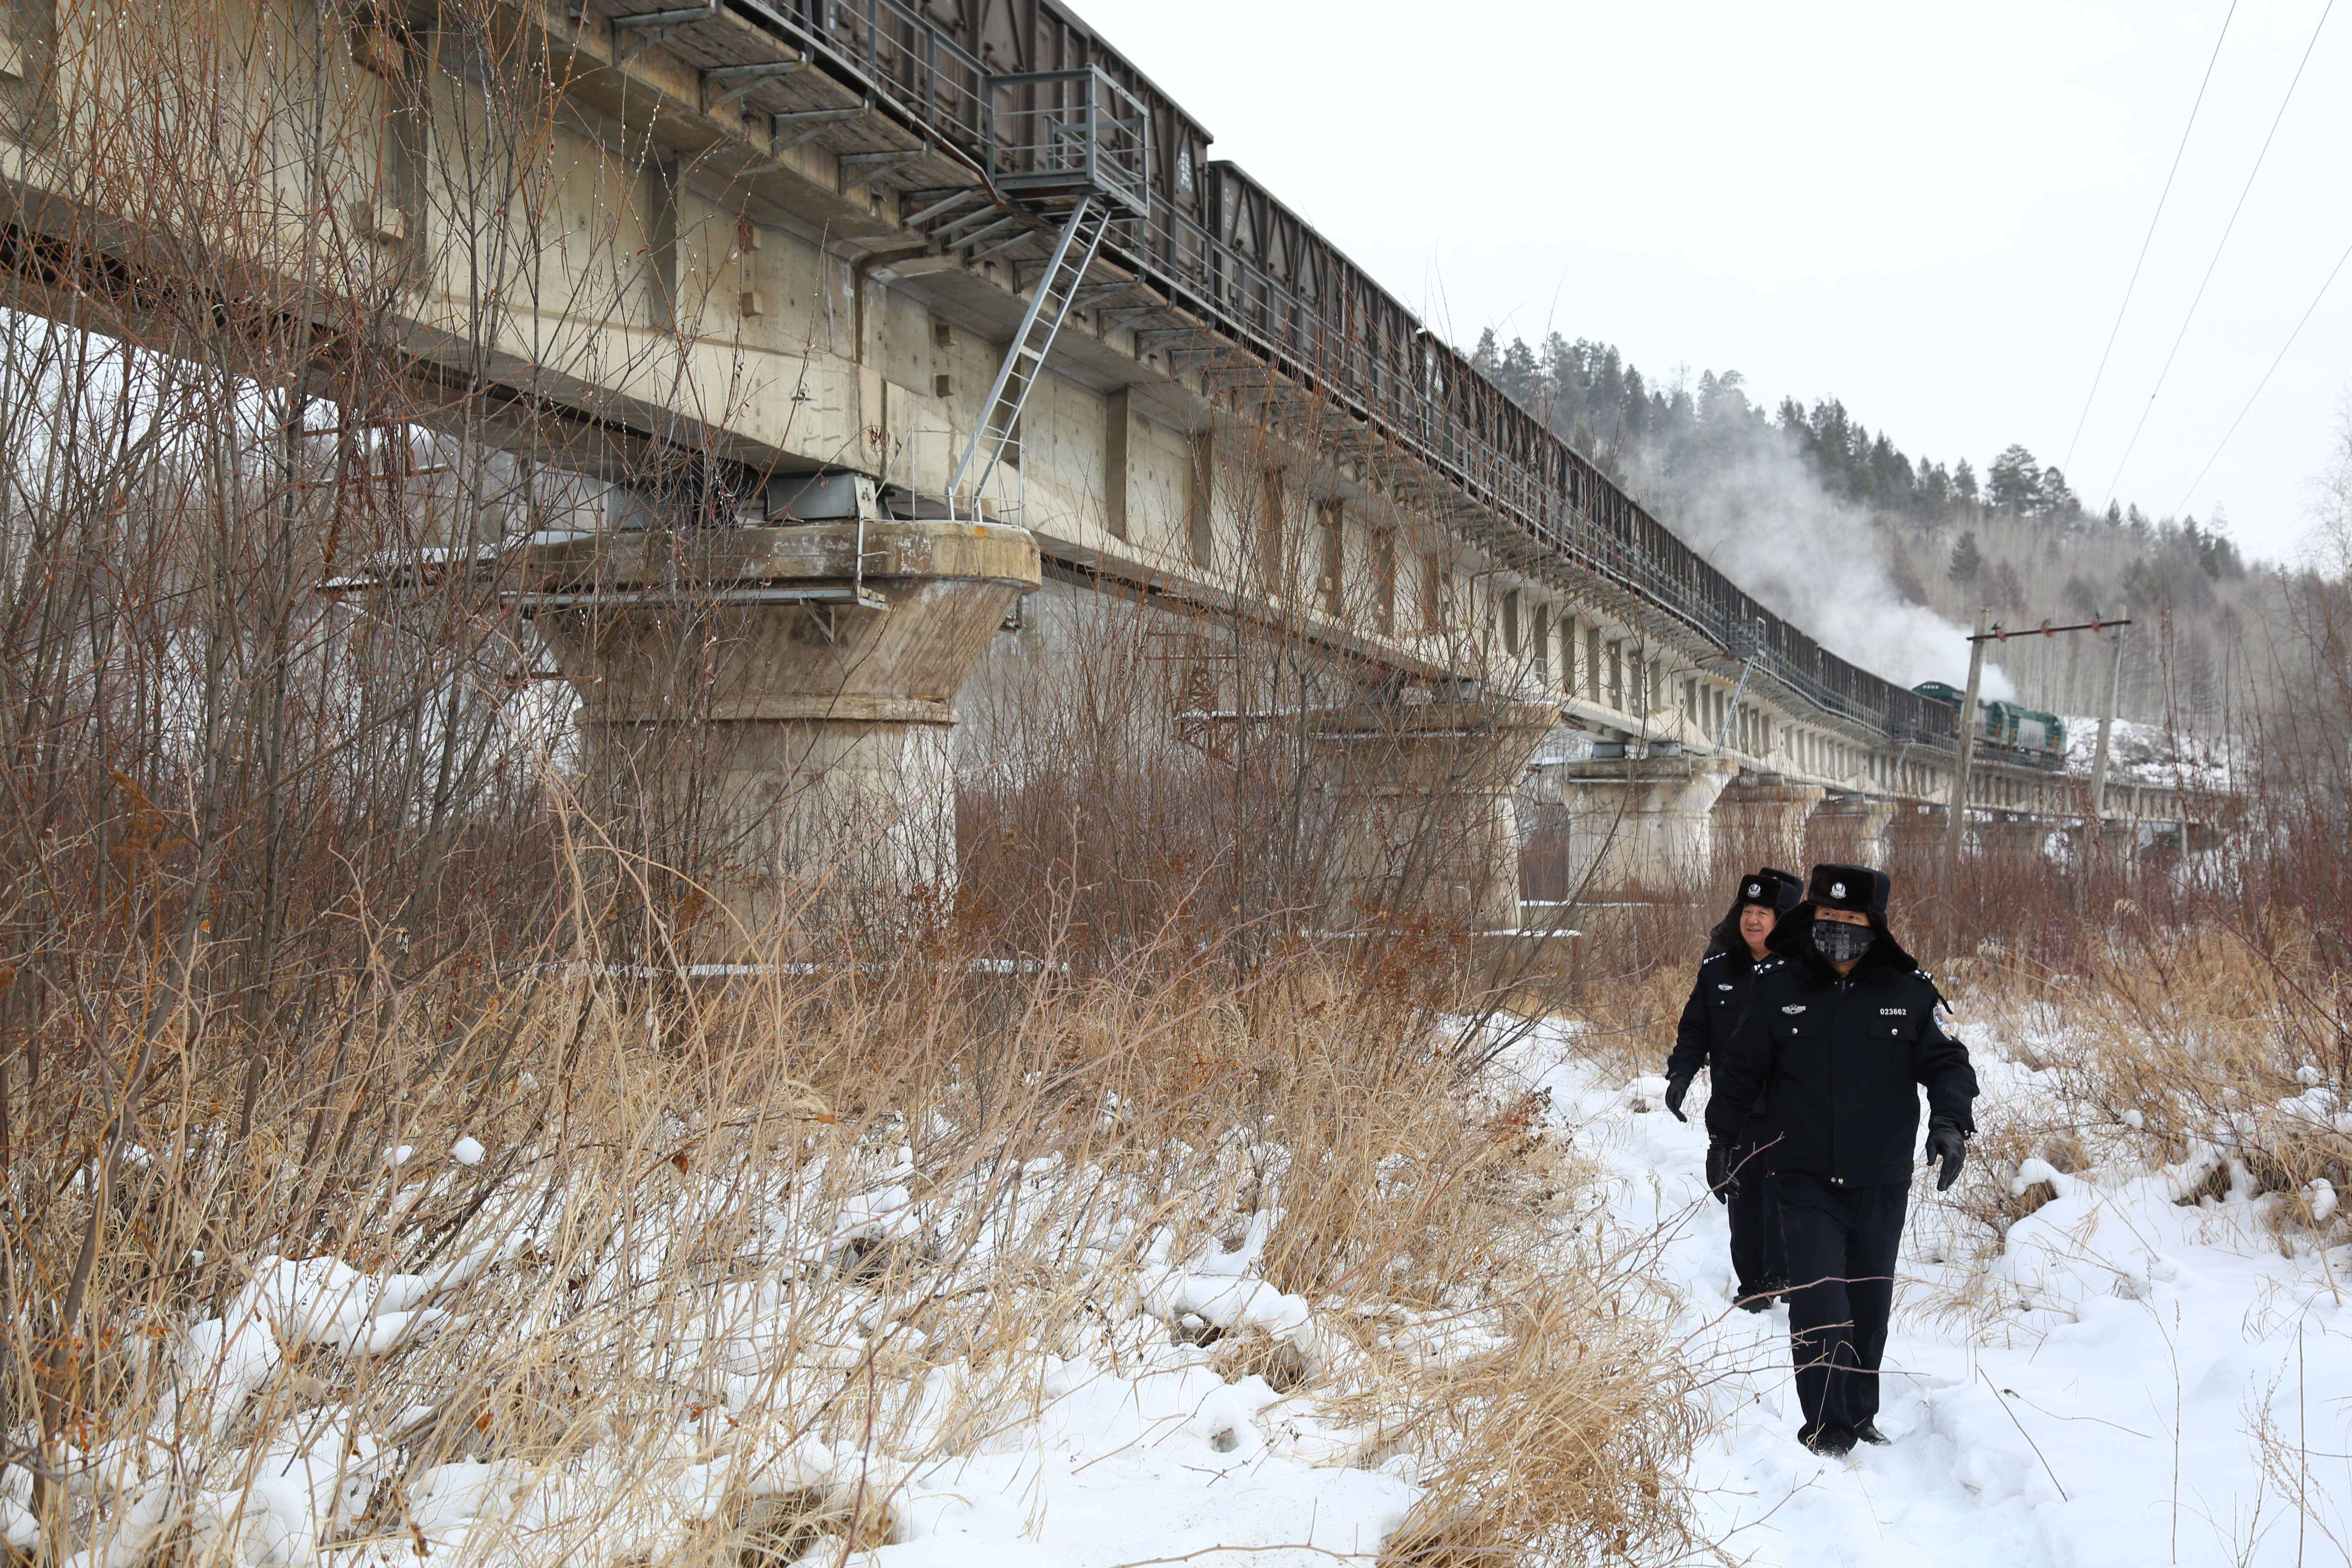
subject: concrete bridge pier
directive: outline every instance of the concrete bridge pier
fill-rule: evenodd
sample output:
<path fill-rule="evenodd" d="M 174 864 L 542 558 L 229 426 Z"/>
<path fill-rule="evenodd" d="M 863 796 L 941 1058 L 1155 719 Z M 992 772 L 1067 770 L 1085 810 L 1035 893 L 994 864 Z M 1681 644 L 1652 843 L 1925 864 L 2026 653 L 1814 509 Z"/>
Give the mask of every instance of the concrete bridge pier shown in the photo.
<path fill-rule="evenodd" d="M 2039 814 L 2000 812 L 1977 816 L 1969 826 L 1972 836 L 1982 851 L 2021 860 L 2039 860 L 2044 857 L 2052 835 L 2061 830 L 2061 824 Z"/>
<path fill-rule="evenodd" d="M 1712 808 L 1713 842 L 1748 860 L 1798 869 L 1805 855 L 1809 826 L 1828 793 L 1824 787 L 1742 777 L 1732 779 Z"/>
<path fill-rule="evenodd" d="M 2095 841 L 2091 845 L 2101 866 L 2120 871 L 2127 871 L 2136 868 L 2144 847 L 2141 825 L 2133 821 L 2109 819 L 2096 824 Z M 2079 848 L 2085 836 L 2078 823 L 2070 835 Z"/>
<path fill-rule="evenodd" d="M 607 808 L 637 814 L 645 851 L 700 887 L 688 946 L 698 960 L 744 959 L 805 932 L 861 917 L 887 919 L 913 893 L 953 886 L 955 802 L 950 754 L 953 697 L 1021 596 L 1039 585 L 1038 551 L 1027 531 L 989 523 L 871 521 L 699 532 L 619 532 L 532 547 L 523 598 L 562 670 L 580 695 L 587 794 Z"/>
<path fill-rule="evenodd" d="M 1330 919 L 1341 928 L 1383 920 L 1424 918 L 1484 931 L 1514 930 L 1520 925 L 1517 795 L 1530 756 L 1559 721 L 1556 705 L 1480 699 L 1370 703 L 1335 711 L 1313 737 L 1329 759 L 1334 834 Z"/>
<path fill-rule="evenodd" d="M 1562 764 L 1559 773 L 1564 796 L 1570 804 L 1570 856 L 1574 876 L 1585 877 L 1592 898 L 1622 897 L 1703 886 L 1712 871 L 1716 804 L 1736 773 L 1736 764 L 1726 761 L 1670 754 L 1627 761 L 1599 760 Z"/>
<path fill-rule="evenodd" d="M 1850 794 L 1831 795 L 1813 816 L 1807 858 L 1813 860 L 1828 860 L 1884 868 L 1891 856 L 1893 823 L 1898 807 L 1893 799 Z"/>

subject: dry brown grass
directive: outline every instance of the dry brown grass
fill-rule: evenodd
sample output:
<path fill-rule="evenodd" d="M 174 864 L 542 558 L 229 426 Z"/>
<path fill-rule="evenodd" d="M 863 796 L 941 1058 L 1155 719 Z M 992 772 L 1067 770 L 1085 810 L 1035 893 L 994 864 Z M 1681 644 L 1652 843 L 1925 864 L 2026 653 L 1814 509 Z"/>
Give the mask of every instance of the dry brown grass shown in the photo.
<path fill-rule="evenodd" d="M 1507 1336 L 1439 1384 L 1404 1378 L 1360 1404 L 1378 1405 L 1395 1430 L 1410 1430 L 1433 1457 L 1425 1494 L 1381 1553 L 1381 1563 L 1399 1568 L 1473 1568 L 1478 1564 L 1581 1563 L 1609 1559 L 1652 1560 L 1690 1544 L 1679 1503 L 1681 1465 L 1698 1436 L 1694 1374 L 1665 1327 L 1674 1318 L 1669 1302 L 1624 1289 L 1620 1258 L 1593 1268 L 1597 1260 L 1570 1260 L 1514 1303 Z"/>
<path fill-rule="evenodd" d="M 2093 1167 L 2172 1171 L 2179 1203 L 2222 1200 L 2233 1191 L 2273 1195 L 2268 1222 L 2283 1251 L 2336 1245 L 2347 1235 L 2347 1215 L 2328 1204 L 2322 1183 L 2340 1191 L 2352 1173 L 2352 1121 L 2345 1118 L 2347 977 L 2330 963 L 2326 944 L 2305 921 L 2277 917 L 2249 931 L 2209 908 L 2197 921 L 2152 924 L 2134 906 L 2121 905 L 2080 970 L 2053 970 L 1990 941 L 1948 966 L 1942 981 L 1960 1007 L 1955 1033 L 2031 1074 L 2006 1092 L 1980 1099 L 1969 1170 L 1947 1203 L 1964 1221 L 1970 1256 L 1996 1257 L 2009 1227 L 2056 1196 L 2049 1183 L 2019 1179 L 2020 1165 L 2035 1159 L 2067 1175 Z"/>
<path fill-rule="evenodd" d="M 2282 914 L 2252 931 L 2216 922 L 2181 931 L 2135 930 L 2128 918 L 2085 982 L 2068 988 L 2067 1007 L 2079 1021 L 2080 1053 L 2061 1068 L 2072 1095 L 2116 1121 L 2129 1121 L 2154 1142 L 2151 1156 L 2173 1164 L 2218 1154 L 2224 1185 L 2240 1170 L 2256 1191 L 2281 1194 L 2273 1226 L 2322 1233 L 2340 1228 L 2341 1220 L 2315 1226 L 2310 1208 L 2315 1180 L 2344 1188 L 2352 1179 L 2352 978 L 2326 961 L 2326 945 L 2308 923 Z"/>
<path fill-rule="evenodd" d="M 1110 1312 L 1154 1247 L 1175 1259 L 1265 1237 L 1264 1276 L 1308 1298 L 1331 1331 L 1285 1344 L 1244 1331 L 1205 1348 L 1224 1377 L 1265 1376 L 1392 1431 L 1409 1427 L 1440 1498 L 1470 1498 L 1531 1547 L 1576 1520 L 1650 1541 L 1675 1517 L 1658 1477 L 1687 1434 L 1682 1395 L 1642 1312 L 1635 1259 L 1568 1259 L 1544 1247 L 1543 1218 L 1586 1197 L 1586 1173 L 1535 1131 L 1539 1106 L 1478 1100 L 1426 1016 L 1304 959 L 1238 994 L 1177 963 L 1068 982 L 1050 960 L 1020 973 L 940 961 L 936 951 L 892 964 L 751 978 L 719 988 L 647 986 L 583 968 L 408 998 L 310 1162 L 307 1108 L 282 1106 L 241 1143 L 225 1135 L 241 1042 L 192 1022 L 162 1058 L 171 1079 L 108 1202 L 81 1335 L 53 1363 L 24 1314 L 9 1324 L 10 1400 L 20 1413 L 53 1406 L 58 1482 L 37 1500 L 52 1542 L 212 1550 L 260 1525 L 250 1481 L 264 1454 L 333 1428 L 365 1436 L 337 1459 L 354 1487 L 342 1540 L 404 1531 L 426 1473 L 451 1461 L 520 1468 L 545 1501 L 536 1534 L 513 1512 L 498 1529 L 531 1561 L 607 1559 L 631 1541 L 781 1563 L 824 1541 L 887 1539 L 894 1488 L 912 1465 L 1013 1429 L 1040 1408 L 1040 1353 L 1115 1369 L 1185 1325 Z M 497 1261 L 414 1302 L 448 1314 L 436 1332 L 380 1354 L 278 1335 L 261 1369 L 211 1404 L 188 1393 L 190 1325 L 243 1303 L 291 1257 L 425 1277 L 472 1254 Z M 100 1092 L 98 1073 L 54 1069 L 37 1108 L 64 1150 L 10 1236 L 11 1276 L 39 1299 L 62 1288 L 92 1215 L 70 1095 Z M 808 1441 L 856 1448 L 873 1473 L 859 1494 L 803 1464 Z M 1477 1329 L 1477 1355 L 1430 1355 L 1433 1320 Z M 679 1501 L 692 1466 L 732 1456 L 719 1490 Z M 142 1545 L 133 1515 L 145 1496 L 170 1521 Z M 447 1152 L 467 1135 L 489 1150 L 475 1166 Z"/>

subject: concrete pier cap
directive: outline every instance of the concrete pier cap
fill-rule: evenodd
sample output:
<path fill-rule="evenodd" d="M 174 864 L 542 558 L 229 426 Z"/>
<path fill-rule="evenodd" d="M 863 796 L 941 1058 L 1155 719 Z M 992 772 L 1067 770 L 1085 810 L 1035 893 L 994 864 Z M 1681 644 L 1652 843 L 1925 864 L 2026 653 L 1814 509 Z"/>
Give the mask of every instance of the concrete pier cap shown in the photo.
<path fill-rule="evenodd" d="M 1712 828 L 1717 843 L 1741 852 L 1745 860 L 1761 860 L 1771 865 L 1796 868 L 1805 861 L 1809 827 L 1829 792 L 1824 786 L 1791 783 L 1777 775 L 1742 774 L 1729 780 L 1714 805 Z"/>
<path fill-rule="evenodd" d="M 1555 774 L 1570 808 L 1569 838 L 1572 873 L 1595 899 L 1638 897 L 1700 885 L 1712 870 L 1716 804 L 1738 772 L 1731 760 L 1676 752 L 1622 759 L 1600 759 L 1559 764 Z"/>
<path fill-rule="evenodd" d="M 1811 820 L 1812 858 L 1885 868 L 1892 851 L 1892 828 L 1898 808 L 1894 799 L 1849 793 L 1830 795 L 1816 810 Z"/>
<path fill-rule="evenodd" d="M 911 897 L 951 890 L 955 873 L 955 793 L 950 743 L 954 698 L 1021 597 L 1041 584 L 1038 548 L 1027 531 L 996 522 L 868 520 L 780 526 L 603 532 L 531 543 L 524 558 L 522 603 L 583 702 L 579 719 L 589 792 L 606 805 L 645 814 L 648 848 L 704 892 L 687 945 L 698 960 L 738 959 L 856 917 L 887 919 Z"/>

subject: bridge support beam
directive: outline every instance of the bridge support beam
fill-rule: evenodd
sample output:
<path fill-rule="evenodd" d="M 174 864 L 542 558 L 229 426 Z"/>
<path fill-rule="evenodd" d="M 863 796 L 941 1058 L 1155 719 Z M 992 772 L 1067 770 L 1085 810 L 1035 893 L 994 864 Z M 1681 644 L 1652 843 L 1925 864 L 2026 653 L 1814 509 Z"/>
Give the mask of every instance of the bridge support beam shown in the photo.
<path fill-rule="evenodd" d="M 1513 930 L 1520 925 L 1517 796 L 1531 754 L 1559 720 L 1554 705 L 1482 700 L 1369 704 L 1336 711 L 1313 738 L 1329 759 L 1334 834 L 1331 919 L 1343 927 L 1388 919 L 1426 918 L 1483 931 Z"/>
<path fill-rule="evenodd" d="M 1843 793 L 1827 797 L 1812 819 L 1808 853 L 1811 858 L 1881 868 L 1885 867 L 1891 853 L 1891 829 L 1898 806 L 1894 799 Z"/>
<path fill-rule="evenodd" d="M 1735 774 L 1737 765 L 1726 761 L 1676 755 L 1624 761 L 1595 761 L 1561 764 L 1558 776 L 1570 812 L 1569 851 L 1571 886 L 1581 881 L 1589 898 L 1602 899 L 1693 889 L 1704 884 L 1713 869 L 1716 804 Z"/>
<path fill-rule="evenodd" d="M 1742 777 L 1732 779 L 1712 808 L 1714 844 L 1750 860 L 1801 871 L 1805 856 L 1808 827 L 1828 793 L 1824 787 Z"/>
<path fill-rule="evenodd" d="M 874 522 L 714 531 L 707 535 L 621 534 L 533 549 L 524 602 L 580 698 L 587 796 L 608 812 L 631 815 L 618 836 L 697 888 L 684 897 L 687 952 L 696 960 L 732 960 L 776 951 L 814 929 L 902 914 L 908 896 L 953 885 L 955 802 L 950 752 L 954 696 L 1021 595 L 1040 583 L 1036 546 L 1025 531 L 983 523 Z"/>

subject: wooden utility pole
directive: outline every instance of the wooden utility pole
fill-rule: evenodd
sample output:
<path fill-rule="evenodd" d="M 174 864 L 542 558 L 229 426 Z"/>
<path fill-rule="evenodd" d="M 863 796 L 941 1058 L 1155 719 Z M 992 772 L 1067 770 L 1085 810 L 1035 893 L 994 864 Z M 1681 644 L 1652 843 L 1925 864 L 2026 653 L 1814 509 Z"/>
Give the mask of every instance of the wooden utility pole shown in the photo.
<path fill-rule="evenodd" d="M 1959 712 L 1954 772 L 1948 809 L 1945 853 L 1948 894 L 1957 889 L 1960 852 L 1964 833 L 1974 728 L 1980 689 L 1985 646 L 1990 637 L 1989 610 L 1980 606 L 1970 643 L 1971 654 L 1964 700 Z"/>
<path fill-rule="evenodd" d="M 2128 606 L 2124 607 L 2116 623 L 2113 635 L 2109 678 L 2105 693 L 2089 787 L 2087 835 L 2095 849 L 2104 817 L 2104 790 L 2109 764 L 2111 734 L 2118 704 L 2121 664 L 2123 658 L 2123 628 L 2128 625 Z"/>

